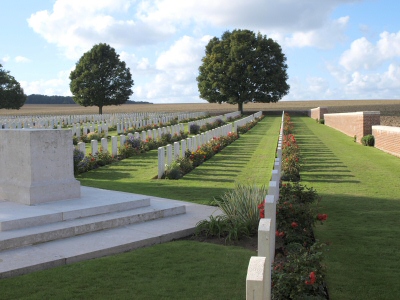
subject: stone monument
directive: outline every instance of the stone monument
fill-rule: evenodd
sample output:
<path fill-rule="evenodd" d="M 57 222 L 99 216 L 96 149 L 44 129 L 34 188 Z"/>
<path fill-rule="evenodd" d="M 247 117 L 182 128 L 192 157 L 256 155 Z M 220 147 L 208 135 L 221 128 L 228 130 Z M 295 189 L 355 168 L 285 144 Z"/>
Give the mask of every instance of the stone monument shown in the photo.
<path fill-rule="evenodd" d="M 0 130 L 0 200 L 10 201 L 28 205 L 34 205 L 47 202 L 76 198 L 80 198 L 80 183 L 75 179 L 73 169 L 73 151 L 72 134 L 71 130 L 33 129 L 9 129 L 5 130 Z"/>

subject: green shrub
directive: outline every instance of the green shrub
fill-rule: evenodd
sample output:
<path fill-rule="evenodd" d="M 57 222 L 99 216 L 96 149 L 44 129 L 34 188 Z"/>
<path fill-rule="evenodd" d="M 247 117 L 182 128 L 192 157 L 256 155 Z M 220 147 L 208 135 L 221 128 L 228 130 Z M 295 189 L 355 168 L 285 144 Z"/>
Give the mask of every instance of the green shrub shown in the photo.
<path fill-rule="evenodd" d="M 320 119 L 319 122 L 319 124 L 325 124 L 325 123 L 324 119 Z"/>
<path fill-rule="evenodd" d="M 287 254 L 284 260 L 276 260 L 273 266 L 272 277 L 273 288 L 272 299 L 322 299 L 320 300 L 328 299 L 326 292 L 324 281 L 325 271 L 325 267 L 320 263 L 322 259 L 322 250 L 323 244 L 317 243 L 308 248 L 296 243 L 294 243 L 286 247 Z"/>
<path fill-rule="evenodd" d="M 373 147 L 375 142 L 374 137 L 373 135 L 369 134 L 367 135 L 362 137 L 361 142 L 364 146 L 371 146 Z"/>
<path fill-rule="evenodd" d="M 189 128 L 189 133 L 191 134 L 195 134 L 195 135 L 199 133 L 200 131 L 200 126 L 198 124 L 194 123 L 195 124 L 191 124 Z"/>
<path fill-rule="evenodd" d="M 100 147 L 100 151 L 96 153 L 95 157 L 97 162 L 98 166 L 102 166 L 107 165 L 112 163 L 114 159 L 111 154 L 107 151 L 105 151 L 101 148 Z"/>
<path fill-rule="evenodd" d="M 173 179 L 175 180 L 180 179 L 183 175 L 183 174 L 180 168 L 180 163 L 176 161 L 174 161 L 170 164 L 172 165 L 168 165 L 165 171 L 165 178 L 169 179 Z"/>
<path fill-rule="evenodd" d="M 267 194 L 267 190 L 264 186 L 260 187 L 253 185 L 245 185 L 237 183 L 235 189 L 227 191 L 225 194 L 220 197 L 214 199 L 214 204 L 220 208 L 223 214 L 209 220 L 204 220 L 198 223 L 196 233 L 199 235 L 208 235 L 221 237 L 225 237 L 227 241 L 237 240 L 245 236 L 251 236 L 256 234 L 258 229 L 260 214 L 258 207 Z"/>

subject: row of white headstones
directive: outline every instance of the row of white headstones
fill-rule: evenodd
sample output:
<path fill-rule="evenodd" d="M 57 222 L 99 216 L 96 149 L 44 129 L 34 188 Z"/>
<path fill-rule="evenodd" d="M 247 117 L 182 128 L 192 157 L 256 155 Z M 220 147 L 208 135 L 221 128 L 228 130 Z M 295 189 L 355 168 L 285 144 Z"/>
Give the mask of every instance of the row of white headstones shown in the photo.
<path fill-rule="evenodd" d="M 178 124 L 145 131 L 130 133 L 126 135 L 112 136 L 111 139 L 111 153 L 115 158 L 118 153 L 118 146 L 122 147 L 125 143 L 127 138 L 131 138 L 131 137 L 145 141 L 151 139 L 156 140 L 162 136 L 162 134 L 171 134 L 172 136 L 176 135 L 180 136 L 180 132 L 184 130 L 184 125 L 181 123 Z M 226 120 L 231 117 L 235 117 L 241 114 L 239 111 L 214 117 L 200 120 L 191 123 L 195 123 L 198 122 L 198 125 L 213 122 L 219 118 Z M 99 144 L 98 140 L 91 140 L 91 149 L 90 153 L 94 155 L 100 151 Z M 107 133 L 106 137 L 101 139 L 100 144 L 103 151 L 108 151 L 108 144 Z M 86 144 L 83 142 L 79 142 L 76 148 L 86 154 Z M 181 116 L 189 118 L 199 117 L 202 114 L 198 113 L 188 113 Z M 237 126 L 241 126 L 240 120 L 236 122 Z M 74 128 L 72 132 L 74 135 Z M 119 140 L 119 146 L 117 145 Z M 101 133 L 101 130 L 98 131 Z"/>
<path fill-rule="evenodd" d="M 127 135 L 111 136 L 111 153 L 115 158 L 118 153 L 118 141 L 120 147 L 124 146 L 127 139 L 132 138 L 138 139 L 144 142 L 145 141 L 151 139 L 158 140 L 156 139 L 161 138 L 162 134 L 167 134 L 176 135 L 180 136 L 180 132 L 184 130 L 184 124 L 179 124 L 170 126 L 140 132 L 128 133 Z M 100 151 L 99 144 L 97 140 L 91 140 L 91 151 L 90 153 L 94 155 Z M 101 138 L 100 145 L 103 151 L 108 151 L 108 138 Z M 80 141 L 77 145 L 77 149 L 85 154 L 86 154 L 86 143 Z"/>
<path fill-rule="evenodd" d="M 138 128 L 149 125 L 165 124 L 178 117 L 178 122 L 191 119 L 204 117 L 208 113 L 204 112 L 187 113 L 143 113 L 121 114 L 96 115 L 50 116 L 43 117 L 31 116 L 28 117 L 24 116 L 9 118 L 0 118 L 0 129 L 20 129 L 25 128 L 34 129 L 52 129 L 54 128 L 61 129 L 63 125 L 71 127 L 74 135 L 80 137 L 82 128 L 83 135 L 96 130 L 100 133 L 103 132 L 108 132 L 108 128 L 116 125 L 118 134 L 123 133 L 130 128 Z"/>
<path fill-rule="evenodd" d="M 214 138 L 218 138 L 222 136 L 227 136 L 231 133 L 237 131 L 237 128 L 253 121 L 257 118 L 261 117 L 262 113 L 261 111 L 241 119 L 214 129 L 205 132 L 183 140 L 179 142 L 175 142 L 174 145 L 168 144 L 167 146 L 158 148 L 158 179 L 162 178 L 165 172 L 167 166 L 171 165 L 172 161 L 185 156 L 187 150 L 192 152 L 194 151 Z"/>
<path fill-rule="evenodd" d="M 276 151 L 276 157 L 269 184 L 268 193 L 264 200 L 265 217 L 260 219 L 258 230 L 258 255 L 251 257 L 248 266 L 246 280 L 246 299 L 271 299 L 272 282 L 271 279 L 271 270 L 275 255 L 275 242 L 276 220 L 276 206 L 279 199 L 279 185 L 281 174 L 282 146 L 283 134 L 284 111 L 282 115 L 281 125 L 278 143 Z"/>

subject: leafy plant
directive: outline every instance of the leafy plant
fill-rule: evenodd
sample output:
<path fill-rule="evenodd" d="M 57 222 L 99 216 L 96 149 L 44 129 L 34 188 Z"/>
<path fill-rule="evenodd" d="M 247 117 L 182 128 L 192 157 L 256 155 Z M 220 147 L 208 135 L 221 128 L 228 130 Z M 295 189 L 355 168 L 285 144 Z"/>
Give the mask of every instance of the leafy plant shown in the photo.
<path fill-rule="evenodd" d="M 194 123 L 195 124 L 191 124 L 189 128 L 189 133 L 194 134 L 198 134 L 200 131 L 200 126 L 198 124 Z"/>
<path fill-rule="evenodd" d="M 367 135 L 362 137 L 361 141 L 362 145 L 367 146 L 371 146 L 373 147 L 375 143 L 375 140 L 373 135 L 369 134 Z"/>
<path fill-rule="evenodd" d="M 324 281 L 325 272 L 325 268 L 321 263 L 323 252 L 322 253 L 323 244 L 317 242 L 308 248 L 302 246 L 301 244 L 293 243 L 285 249 L 286 253 L 285 259 L 277 260 L 273 263 L 272 280 L 273 290 L 272 299 L 318 299 L 325 300 L 327 297 Z"/>
<path fill-rule="evenodd" d="M 283 135 L 282 152 L 282 180 L 287 181 L 293 181 L 295 182 L 300 180 L 300 151 L 295 138 L 294 134 Z"/>
<path fill-rule="evenodd" d="M 102 147 L 99 149 L 99 153 L 98 151 L 95 156 L 97 164 L 100 166 L 102 166 L 107 165 L 112 163 L 114 159 L 112 155 L 106 150 L 105 151 Z"/>
<path fill-rule="evenodd" d="M 73 152 L 73 156 L 74 172 L 75 175 L 78 174 L 78 166 L 81 161 L 82 161 L 85 156 L 83 152 L 75 148 L 74 148 Z"/>
<path fill-rule="evenodd" d="M 183 175 L 183 173 L 180 168 L 180 163 L 176 161 L 174 161 L 170 164 L 172 165 L 167 165 L 167 167 L 165 171 L 165 178 L 170 179 L 180 179 Z"/>
<path fill-rule="evenodd" d="M 217 217 L 202 221 L 197 224 L 197 234 L 199 235 L 203 234 L 221 237 L 225 237 L 228 241 L 233 240 L 237 240 L 245 236 L 251 236 L 257 233 L 259 221 L 259 212 L 258 208 L 259 204 L 264 198 L 267 193 L 265 186 L 259 187 L 255 185 L 244 185 L 237 182 L 235 189 L 227 191 L 225 194 L 220 197 L 214 199 L 213 204 L 217 205 L 222 210 L 223 214 Z"/>

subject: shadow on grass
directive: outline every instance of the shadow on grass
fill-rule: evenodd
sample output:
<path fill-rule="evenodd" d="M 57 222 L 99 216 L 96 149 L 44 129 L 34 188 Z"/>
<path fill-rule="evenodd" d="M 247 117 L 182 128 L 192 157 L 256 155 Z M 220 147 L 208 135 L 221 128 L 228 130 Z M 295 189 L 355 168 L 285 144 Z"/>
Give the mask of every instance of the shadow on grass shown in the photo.
<path fill-rule="evenodd" d="M 312 131 L 303 123 L 301 122 L 296 124 L 298 133 L 296 139 L 301 150 L 300 153 L 302 160 L 305 162 L 300 170 L 302 180 L 313 182 L 346 183 L 359 183 L 360 181 L 355 179 L 355 176 L 351 174 L 351 170 L 321 141 L 321 139 L 314 135 Z"/>

